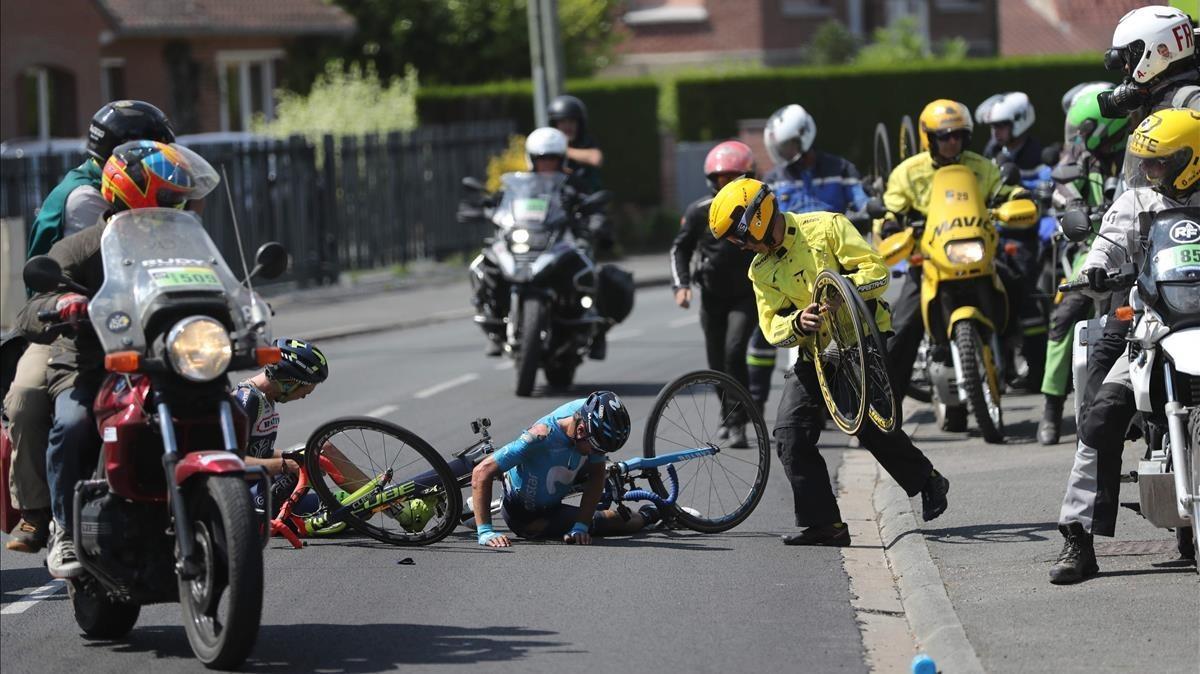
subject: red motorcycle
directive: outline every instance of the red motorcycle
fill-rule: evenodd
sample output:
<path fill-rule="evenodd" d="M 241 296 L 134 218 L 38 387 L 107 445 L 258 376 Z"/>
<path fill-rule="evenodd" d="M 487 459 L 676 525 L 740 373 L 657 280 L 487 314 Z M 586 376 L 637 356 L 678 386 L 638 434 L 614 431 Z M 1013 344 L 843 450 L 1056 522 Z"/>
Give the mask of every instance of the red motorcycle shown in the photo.
<path fill-rule="evenodd" d="M 279 360 L 279 350 L 268 346 L 268 306 L 237 280 L 193 212 L 157 208 L 126 211 L 111 218 L 100 242 L 106 280 L 89 302 L 88 317 L 105 353 L 107 374 L 93 406 L 102 447 L 93 479 L 78 482 L 75 489 L 73 539 L 84 574 L 70 583 L 69 591 L 77 623 L 87 636 L 112 639 L 125 635 L 134 625 L 144 604 L 180 601 L 185 630 L 196 657 L 210 668 L 232 668 L 243 662 L 254 645 L 259 627 L 263 587 L 262 543 L 266 525 L 253 506 L 246 480 L 255 479 L 267 490 L 266 473 L 248 468 L 241 459 L 248 439 L 247 419 L 231 405 L 228 371 L 258 367 Z M 23 271 L 26 285 L 36 291 L 85 290 L 66 277 L 53 259 L 41 255 L 30 260 Z M 288 255 L 278 243 L 259 248 L 254 273 L 270 279 L 285 271 Z"/>

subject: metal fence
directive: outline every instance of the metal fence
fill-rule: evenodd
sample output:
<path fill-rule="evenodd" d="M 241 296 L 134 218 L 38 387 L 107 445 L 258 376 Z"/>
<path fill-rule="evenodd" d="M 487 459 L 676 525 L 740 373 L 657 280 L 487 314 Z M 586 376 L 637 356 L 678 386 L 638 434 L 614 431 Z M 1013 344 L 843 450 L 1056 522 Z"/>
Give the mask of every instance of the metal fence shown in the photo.
<path fill-rule="evenodd" d="M 487 228 L 459 224 L 454 215 L 462 193 L 459 180 L 466 175 L 484 176 L 489 156 L 503 150 L 514 127 L 510 120 L 423 127 L 410 132 L 360 137 L 325 136 L 317 147 L 299 135 L 286 139 L 256 139 L 214 143 L 199 142 L 188 145 L 226 174 L 248 255 L 265 240 L 281 241 L 294 259 L 287 278 L 303 283 L 331 282 L 340 271 L 379 268 L 425 258 L 437 258 L 478 247 Z M 21 217 L 29 227 L 42 200 L 69 169 L 83 161 L 80 152 L 0 159 L 0 217 Z M 233 268 L 238 269 L 236 240 L 225 189 L 221 186 L 203 202 L 202 217 L 211 236 Z"/>

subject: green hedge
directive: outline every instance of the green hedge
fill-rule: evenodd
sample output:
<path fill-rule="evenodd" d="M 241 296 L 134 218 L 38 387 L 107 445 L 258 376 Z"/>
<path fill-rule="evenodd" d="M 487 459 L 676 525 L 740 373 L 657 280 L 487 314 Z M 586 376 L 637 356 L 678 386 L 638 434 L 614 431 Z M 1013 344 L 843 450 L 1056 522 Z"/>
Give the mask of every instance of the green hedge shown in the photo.
<path fill-rule="evenodd" d="M 659 202 L 661 165 L 658 129 L 658 86 L 650 79 L 611 79 L 613 80 L 567 81 L 566 91 L 578 97 L 588 106 L 589 131 L 604 152 L 605 158 L 602 175 L 605 187 L 614 191 L 620 201 L 651 206 Z M 526 133 L 534 127 L 532 87 L 528 80 L 471 86 L 421 88 L 417 97 L 417 113 L 421 124 L 488 119 L 510 118 Z"/>
<path fill-rule="evenodd" d="M 927 62 L 884 68 L 841 67 L 772 69 L 754 73 L 720 76 L 685 76 L 677 81 L 679 140 L 699 141 L 735 136 L 739 119 L 767 118 L 774 110 L 789 103 L 801 103 L 814 117 L 818 126 L 817 146 L 850 159 L 865 173 L 870 170 L 873 131 L 877 122 L 884 121 L 895 144 L 899 119 L 906 113 L 915 119 L 924 105 L 935 98 L 950 98 L 964 102 L 974 114 L 975 106 L 994 93 L 1017 90 L 1026 92 L 1031 97 L 1037 116 L 1034 132 L 1045 144 L 1062 139 L 1064 117 L 1060 97 L 1072 86 L 1082 81 L 1114 79 L 1104 68 L 1098 55 L 995 59 L 975 59 L 952 63 Z M 980 151 L 989 137 L 986 131 L 977 128 L 972 145 Z"/>

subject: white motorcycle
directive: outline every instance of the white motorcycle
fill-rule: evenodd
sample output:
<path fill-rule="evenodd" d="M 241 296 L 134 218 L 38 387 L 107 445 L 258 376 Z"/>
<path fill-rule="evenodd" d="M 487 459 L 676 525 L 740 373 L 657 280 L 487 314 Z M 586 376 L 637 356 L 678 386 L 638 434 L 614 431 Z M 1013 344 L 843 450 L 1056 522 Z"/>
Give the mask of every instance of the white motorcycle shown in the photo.
<path fill-rule="evenodd" d="M 1153 526 L 1177 530 L 1181 551 L 1200 542 L 1200 426 L 1200 208 L 1177 208 L 1140 215 L 1140 237 L 1127 245 L 1117 242 L 1126 253 L 1128 261 L 1107 277 L 1106 284 L 1112 291 L 1129 291 L 1129 305 L 1116 310 L 1134 321 L 1129 336 L 1130 376 L 1137 410 L 1142 413 L 1148 450 L 1137 471 L 1141 513 Z M 1081 242 L 1092 232 L 1087 216 L 1077 211 L 1066 214 L 1061 224 L 1066 237 Z M 1128 255 L 1129 245 L 1143 247 L 1145 261 L 1141 271 Z M 1059 286 L 1065 292 L 1087 287 L 1086 279 Z"/>

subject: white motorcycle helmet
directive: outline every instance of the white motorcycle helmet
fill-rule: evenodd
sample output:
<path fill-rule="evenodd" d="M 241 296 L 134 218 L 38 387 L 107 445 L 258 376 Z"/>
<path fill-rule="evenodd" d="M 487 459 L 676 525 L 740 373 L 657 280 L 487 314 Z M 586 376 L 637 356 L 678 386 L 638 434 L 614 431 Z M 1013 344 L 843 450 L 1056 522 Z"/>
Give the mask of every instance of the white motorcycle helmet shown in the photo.
<path fill-rule="evenodd" d="M 977 107 L 975 117 L 980 123 L 990 125 L 1007 122 L 1012 124 L 1012 137 L 1018 138 L 1027 132 L 1033 125 L 1035 121 L 1035 113 L 1034 108 L 1026 94 L 1022 92 L 1009 92 L 992 95 Z"/>
<path fill-rule="evenodd" d="M 786 164 L 794 161 L 811 148 L 816 136 L 816 128 L 815 121 L 803 107 L 797 104 L 791 104 L 775 111 L 768 120 L 764 130 L 764 143 L 773 161 L 777 164 Z M 788 152 L 788 156 L 784 156 L 785 146 L 791 140 L 798 141 L 798 152 Z"/>
<path fill-rule="evenodd" d="M 1093 81 L 1078 84 L 1074 86 L 1065 93 L 1062 98 L 1062 105 L 1064 114 L 1068 114 L 1076 99 L 1089 94 L 1093 95 L 1102 91 L 1110 90 L 1114 87 L 1113 83 L 1105 81 Z"/>
<path fill-rule="evenodd" d="M 553 127 L 541 127 L 530 133 L 525 142 L 526 161 L 528 170 L 534 170 L 534 159 L 539 157 L 554 156 L 561 158 L 565 158 L 568 146 L 568 139 L 564 133 Z"/>
<path fill-rule="evenodd" d="M 1132 10 L 1120 20 L 1114 32 L 1112 46 L 1105 56 L 1105 64 L 1111 71 L 1127 68 L 1126 72 L 1133 81 L 1142 84 L 1149 84 L 1174 64 L 1195 56 L 1195 36 L 1188 17 L 1181 9 L 1165 6 L 1149 6 Z"/>

